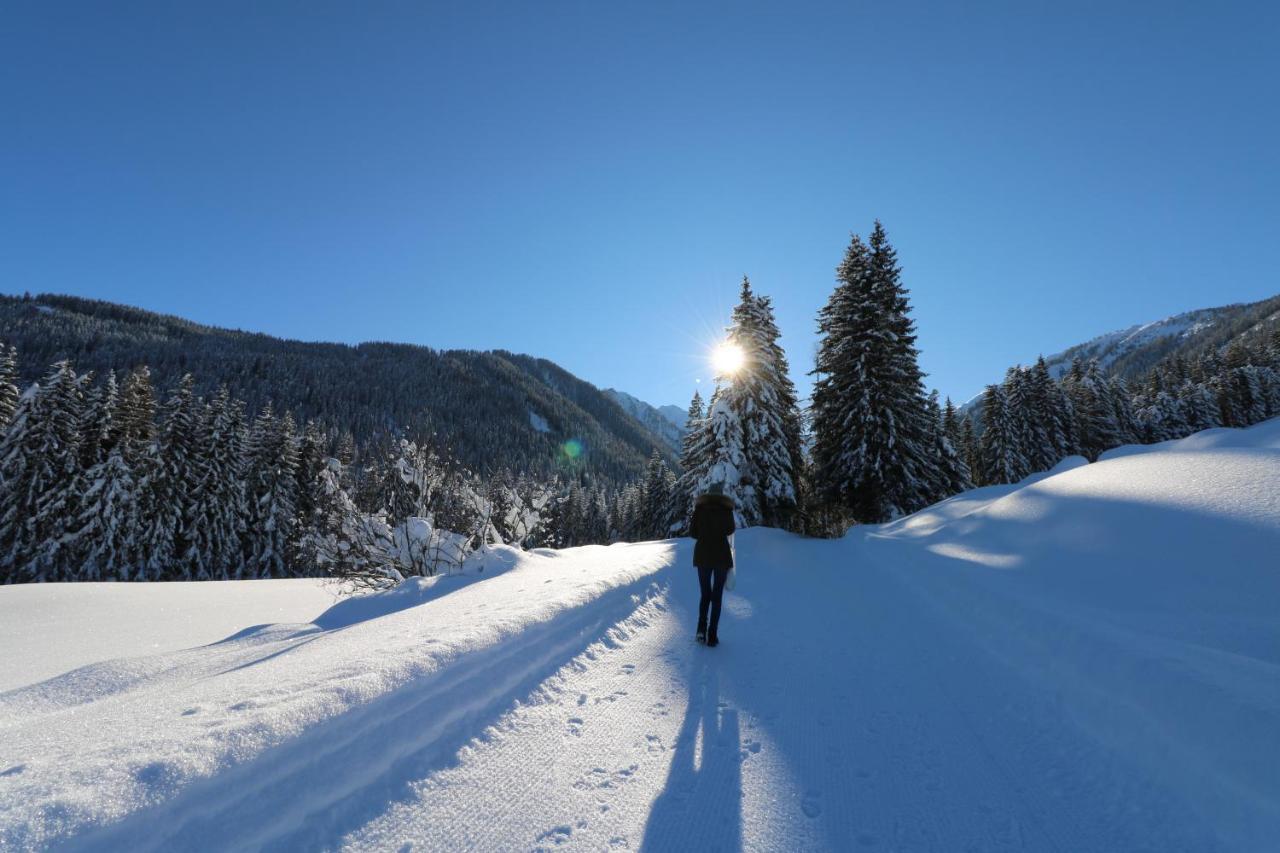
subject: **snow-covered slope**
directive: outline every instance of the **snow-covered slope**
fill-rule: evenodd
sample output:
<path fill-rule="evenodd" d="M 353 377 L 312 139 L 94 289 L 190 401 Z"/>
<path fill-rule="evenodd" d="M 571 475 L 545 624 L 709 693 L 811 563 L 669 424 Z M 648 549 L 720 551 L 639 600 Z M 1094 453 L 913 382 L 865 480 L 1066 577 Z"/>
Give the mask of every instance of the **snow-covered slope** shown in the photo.
<path fill-rule="evenodd" d="M 1264 334 L 1280 322 L 1280 296 L 1254 303 L 1230 305 L 1192 311 L 1105 334 L 1046 358 L 1051 374 L 1058 378 L 1067 371 L 1075 357 L 1084 361 L 1097 360 L 1102 369 L 1128 379 L 1142 374 L 1161 359 L 1179 352 L 1186 353 L 1202 346 L 1221 349 L 1237 338 L 1257 333 Z"/>
<path fill-rule="evenodd" d="M 675 451 L 679 451 L 686 431 L 683 425 L 686 413 L 673 406 L 665 406 L 657 408 L 625 392 L 610 388 L 602 392 L 613 399 L 625 411 Z M 670 410 L 674 410 L 679 413 L 679 420 L 674 419 Z"/>
<path fill-rule="evenodd" d="M 687 428 L 688 415 L 687 410 L 675 405 L 668 404 L 658 407 L 657 411 L 670 422 L 683 430 Z"/>
<path fill-rule="evenodd" d="M 1046 359 L 1052 375 L 1057 378 L 1065 373 L 1074 358 L 1078 357 L 1083 361 L 1097 360 L 1103 370 L 1110 368 L 1117 360 L 1139 348 L 1165 338 L 1190 339 L 1212 327 L 1218 318 L 1221 309 L 1208 309 L 1186 313 L 1102 335 L 1092 340 Z"/>
<path fill-rule="evenodd" d="M 363 849 L 1160 850 L 1273 850 L 1280 825 L 1280 427 L 1276 420 L 1244 431 L 1217 430 L 1154 448 L 1123 448 L 1091 466 L 1075 460 L 1021 484 L 969 492 L 901 521 L 824 542 L 759 528 L 738 534 L 738 589 L 728 596 L 719 649 L 691 643 L 696 591 L 685 541 L 526 554 L 494 552 L 488 570 L 339 605 L 310 624 L 258 626 L 221 642 L 176 653 L 105 662 L 0 695 L 0 849 L 64 843 L 73 849 Z"/>
<path fill-rule="evenodd" d="M 215 642 L 250 625 L 284 622 L 309 622 L 334 604 L 338 588 L 319 578 L 191 583 L 86 583 L 14 585 L 0 589 L 0 693 L 56 676 L 85 665 L 112 658 L 154 655 Z"/>

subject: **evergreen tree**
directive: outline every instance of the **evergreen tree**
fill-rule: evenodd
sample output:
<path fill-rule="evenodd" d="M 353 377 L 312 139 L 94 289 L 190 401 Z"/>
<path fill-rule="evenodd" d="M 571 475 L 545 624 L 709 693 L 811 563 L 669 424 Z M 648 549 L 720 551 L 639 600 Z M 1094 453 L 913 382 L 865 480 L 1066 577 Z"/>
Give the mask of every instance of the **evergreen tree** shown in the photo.
<path fill-rule="evenodd" d="M 744 433 L 742 421 L 732 403 L 726 387 L 719 387 L 713 395 L 692 453 L 693 467 L 686 472 L 690 485 L 689 493 L 694 495 L 706 493 L 713 487 L 719 487 L 735 501 L 735 520 L 738 527 L 746 526 L 748 518 L 756 518 L 758 511 L 753 484 L 748 474 L 749 466 L 744 449 Z M 630 490 L 625 513 L 629 519 L 634 519 L 637 513 L 634 487 Z"/>
<path fill-rule="evenodd" d="M 98 407 L 95 431 L 102 456 L 88 471 L 76 535 L 83 550 L 80 580 L 132 580 L 138 564 L 137 537 L 140 525 L 137 509 L 136 485 L 123 442 L 111 439 L 119 435 L 119 397 L 113 372 L 109 373 L 103 397 Z"/>
<path fill-rule="evenodd" d="M 707 414 L 701 411 L 701 397 L 696 394 L 690 408 L 691 421 L 682 454 L 683 479 L 676 487 L 687 514 L 692 497 L 718 483 L 735 501 L 740 525 L 786 526 L 796 513 L 799 496 L 798 479 L 801 463 L 799 410 L 769 298 L 755 295 L 744 277 L 739 304 L 735 308 L 726 340 L 741 350 L 743 365 L 734 373 L 717 376 L 718 385 Z"/>
<path fill-rule="evenodd" d="M 975 485 L 987 485 L 983 477 L 983 469 L 979 448 L 972 417 L 964 416 L 960 418 L 958 447 L 961 457 L 967 465 L 971 479 Z"/>
<path fill-rule="evenodd" d="M 316 421 L 310 420 L 305 425 L 299 446 L 299 454 L 296 478 L 297 509 L 300 520 L 310 518 L 317 502 L 321 497 L 317 489 L 322 469 L 327 465 L 328 456 L 327 449 L 328 443 L 323 431 Z"/>
<path fill-rule="evenodd" d="M 187 535 L 193 510 L 191 502 L 197 491 L 201 474 L 199 422 L 205 406 L 194 396 L 194 378 L 187 373 L 164 402 L 158 440 L 151 446 L 151 457 L 142 463 L 146 477 L 141 496 L 141 513 L 143 521 L 142 544 L 146 559 L 144 574 L 147 579 L 188 579 L 195 576 L 182 561 L 188 554 Z"/>
<path fill-rule="evenodd" d="M 243 403 L 232 399 L 224 385 L 207 408 L 199 430 L 201 449 L 196 458 L 197 484 L 193 494 L 189 495 L 190 516 L 184 538 L 188 545 L 182 561 L 191 578 L 239 579 L 245 576 L 244 544 L 249 520 L 249 509 L 245 490 L 244 425 Z"/>
<path fill-rule="evenodd" d="M 6 428 L 10 422 L 17 407 L 20 392 L 18 387 L 17 360 L 17 350 L 11 346 L 7 348 L 0 342 L 0 431 Z"/>
<path fill-rule="evenodd" d="M 973 476 L 963 450 L 961 429 L 958 416 L 950 398 L 946 398 L 945 405 L 939 411 L 936 390 L 929 398 L 930 406 L 939 414 L 936 421 L 939 425 L 935 438 L 935 454 L 938 461 L 938 468 L 943 488 L 936 497 L 942 499 L 973 488 Z"/>
<path fill-rule="evenodd" d="M 319 496 L 299 545 L 299 552 L 304 563 L 318 571 L 347 581 L 358 587 L 379 589 L 394 585 L 404 579 L 390 556 L 394 545 L 391 529 L 380 516 L 362 514 L 340 484 L 342 479 L 341 463 L 336 459 L 329 459 L 317 476 L 320 485 L 312 491 Z M 274 423 L 264 423 L 261 416 L 255 424 L 255 432 L 279 434 Z"/>
<path fill-rule="evenodd" d="M 0 443 L 0 575 L 7 581 L 51 581 L 64 579 L 59 572 L 62 550 L 73 541 L 81 478 L 79 453 L 82 393 L 80 380 L 65 360 L 54 365 L 43 386 L 35 383 L 21 396 L 10 424 Z"/>
<path fill-rule="evenodd" d="M 675 490 L 673 514 L 681 526 L 681 533 L 685 532 L 692 511 L 696 482 L 691 473 L 701 465 L 698 459 L 699 450 L 705 440 L 704 433 L 705 408 L 703 400 L 699 392 L 695 390 L 687 412 L 686 423 L 686 432 L 683 438 L 679 463 L 682 474 Z"/>
<path fill-rule="evenodd" d="M 878 523 L 923 507 L 937 490 L 929 441 L 930 425 L 908 302 L 894 251 L 877 221 L 868 248 L 855 234 L 837 273 L 837 287 L 819 316 L 820 342 L 816 365 L 812 412 L 814 470 L 818 478 L 815 486 L 820 498 L 846 507 L 856 521 Z"/>
<path fill-rule="evenodd" d="M 671 508 L 673 504 L 672 473 L 655 449 L 649 461 L 641 490 L 641 501 L 640 517 L 635 533 L 639 538 L 648 539 L 664 538 L 669 535 L 669 529 L 671 525 Z"/>
<path fill-rule="evenodd" d="M 292 551 L 296 517 L 296 471 L 298 463 L 298 447 L 292 415 L 287 413 L 277 419 L 269 403 L 256 420 L 249 434 L 246 451 L 250 473 L 249 501 L 251 522 L 249 530 L 247 559 L 258 577 L 283 577 L 289 574 L 287 560 Z"/>
<path fill-rule="evenodd" d="M 979 440 L 979 449 L 982 472 L 982 481 L 985 485 L 1014 483 L 1021 479 L 1021 472 L 1027 468 L 1022 455 L 1017 427 L 1010 416 L 1003 387 L 999 385 L 989 385 L 983 397 L 983 410 L 984 427 Z"/>

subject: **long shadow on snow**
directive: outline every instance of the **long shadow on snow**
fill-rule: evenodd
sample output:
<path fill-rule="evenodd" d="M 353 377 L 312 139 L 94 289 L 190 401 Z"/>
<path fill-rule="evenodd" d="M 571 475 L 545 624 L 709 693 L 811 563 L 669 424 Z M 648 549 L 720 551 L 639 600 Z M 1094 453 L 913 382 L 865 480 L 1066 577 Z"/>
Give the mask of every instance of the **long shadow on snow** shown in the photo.
<path fill-rule="evenodd" d="M 653 804 L 644 831 L 642 849 L 656 851 L 691 849 L 706 851 L 737 850 L 742 846 L 741 806 L 742 792 L 740 737 L 738 712 L 725 706 L 720 697 L 720 670 L 711 650 L 696 649 L 687 679 L 690 695 L 684 720 L 675 741 L 666 787 Z M 698 754 L 699 738 L 701 742 L 700 760 Z"/>
<path fill-rule="evenodd" d="M 572 608 L 482 650 L 463 656 L 438 673 L 411 682 L 378 699 L 308 729 L 298 737 L 263 752 L 251 760 L 186 786 L 171 799 L 117 823 L 68 840 L 67 849 L 173 850 L 178 849 L 317 849 L 331 847 L 395 803 L 413 799 L 412 782 L 457 765 L 459 750 L 591 645 L 607 637 L 608 631 L 666 588 L 666 569 L 606 592 L 589 605 Z"/>

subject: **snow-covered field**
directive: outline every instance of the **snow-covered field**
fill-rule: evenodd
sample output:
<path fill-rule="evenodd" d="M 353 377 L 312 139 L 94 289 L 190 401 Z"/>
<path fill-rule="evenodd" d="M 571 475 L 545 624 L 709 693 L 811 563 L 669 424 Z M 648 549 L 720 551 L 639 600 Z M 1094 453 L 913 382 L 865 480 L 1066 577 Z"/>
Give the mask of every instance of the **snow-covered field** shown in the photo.
<path fill-rule="evenodd" d="M 100 644 L 102 626 L 147 621 L 151 603 L 174 595 L 161 585 L 135 587 L 109 620 L 69 615 L 66 588 L 0 589 L 4 657 L 40 655 L 39 647 L 7 633 L 11 618 L 62 625 L 84 650 L 6 672 L 14 689 L 0 694 L 0 848 L 173 849 L 623 849 L 1207 851 L 1276 849 L 1280 816 L 1280 420 L 1242 431 L 1216 430 L 1153 448 L 1122 448 L 1093 466 L 1069 462 L 1024 484 L 973 491 L 903 520 L 829 543 L 758 529 L 738 535 L 741 578 L 728 600 L 719 649 L 691 643 L 696 592 L 686 541 L 525 553 L 497 550 L 483 573 L 421 583 L 315 614 L 319 601 L 281 610 L 300 624 L 263 624 L 248 614 L 220 642 L 194 632 L 185 651 L 173 634 Z"/>
<path fill-rule="evenodd" d="M 11 586 L 0 588 L 0 692 L 42 681 L 84 665 L 119 657 L 164 653 L 215 642 L 254 624 L 310 621 L 336 602 L 336 588 L 319 578 L 263 581 L 218 581 L 203 583 L 85 583 Z"/>

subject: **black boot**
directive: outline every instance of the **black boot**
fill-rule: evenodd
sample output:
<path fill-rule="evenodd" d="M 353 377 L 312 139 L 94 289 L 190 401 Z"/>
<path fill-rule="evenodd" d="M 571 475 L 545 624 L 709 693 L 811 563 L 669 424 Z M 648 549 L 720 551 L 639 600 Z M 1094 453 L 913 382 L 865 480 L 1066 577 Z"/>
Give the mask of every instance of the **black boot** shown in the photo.
<path fill-rule="evenodd" d="M 704 622 L 699 622 L 696 630 L 695 639 L 698 643 L 703 643 L 707 642 L 707 630 Z"/>
<path fill-rule="evenodd" d="M 705 642 L 708 647 L 714 647 L 718 645 L 718 638 L 716 632 L 712 631 L 711 633 L 706 636 Z"/>

